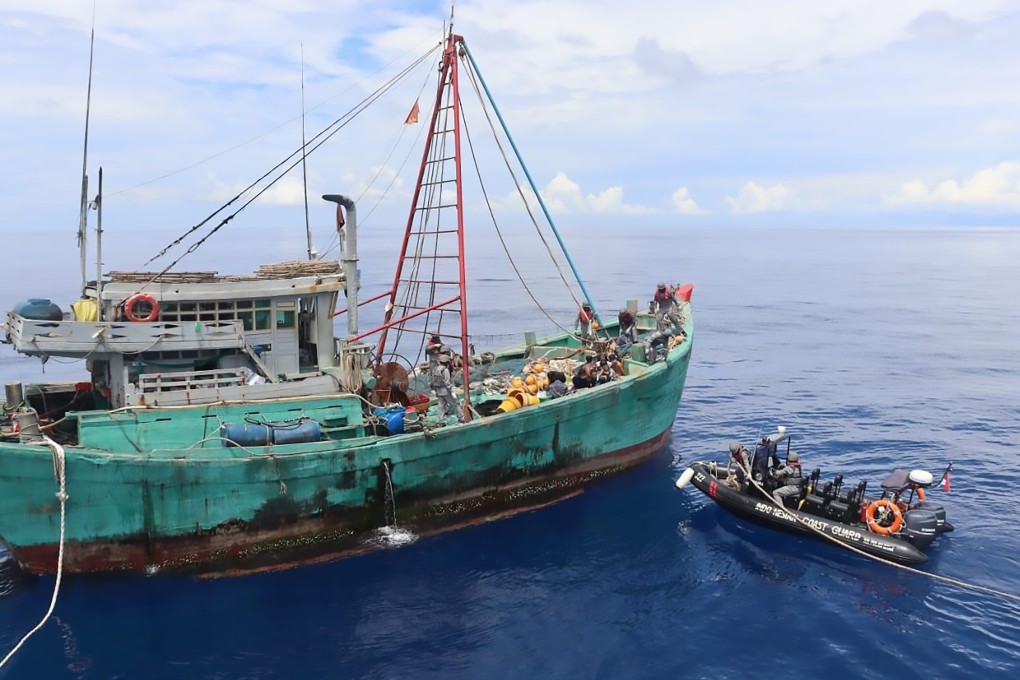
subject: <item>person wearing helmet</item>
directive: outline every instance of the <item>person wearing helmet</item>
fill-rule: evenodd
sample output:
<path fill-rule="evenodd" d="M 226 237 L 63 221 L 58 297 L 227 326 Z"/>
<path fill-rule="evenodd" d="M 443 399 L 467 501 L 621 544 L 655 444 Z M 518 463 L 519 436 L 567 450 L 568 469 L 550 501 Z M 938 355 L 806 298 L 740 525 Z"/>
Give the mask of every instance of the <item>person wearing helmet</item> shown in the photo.
<path fill-rule="evenodd" d="M 676 315 L 677 309 L 673 292 L 669 286 L 664 282 L 659 282 L 654 294 L 651 307 L 656 316 L 656 327 L 659 332 L 667 329 L 667 320 L 671 326 L 680 329 L 681 325 Z"/>
<path fill-rule="evenodd" d="M 799 496 L 803 480 L 801 473 L 801 468 L 799 460 L 799 453 L 791 451 L 784 466 L 776 468 L 773 473 L 778 488 L 773 491 L 773 499 L 781 506 L 786 507 L 785 499 L 792 496 Z"/>
<path fill-rule="evenodd" d="M 430 385 L 434 390 L 437 400 L 439 421 L 440 425 L 445 425 L 448 411 L 456 415 L 460 424 L 465 422 L 464 415 L 459 402 L 452 394 L 453 389 L 451 372 L 449 367 L 451 359 L 449 354 L 443 353 L 437 355 L 437 363 L 431 373 Z"/>
<path fill-rule="evenodd" d="M 746 479 L 750 469 L 751 459 L 750 454 L 744 446 L 738 442 L 730 442 L 729 447 L 730 457 L 735 469 L 732 477 L 736 484 L 729 484 L 742 492 L 746 490 Z M 727 484 L 731 477 L 727 476 Z"/>
<path fill-rule="evenodd" d="M 575 324 L 575 334 L 579 336 L 582 340 L 587 340 L 593 338 L 593 329 L 594 313 L 589 301 L 582 302 Z"/>

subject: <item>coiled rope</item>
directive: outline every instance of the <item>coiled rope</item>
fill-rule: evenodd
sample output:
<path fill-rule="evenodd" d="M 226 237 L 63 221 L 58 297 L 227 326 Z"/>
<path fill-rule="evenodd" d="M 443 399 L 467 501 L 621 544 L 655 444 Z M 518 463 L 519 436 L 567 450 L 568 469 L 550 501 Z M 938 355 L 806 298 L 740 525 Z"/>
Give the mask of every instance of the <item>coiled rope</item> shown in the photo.
<path fill-rule="evenodd" d="M 930 578 L 934 580 L 965 589 L 980 592 L 1010 600 L 1020 603 L 1020 595 L 1015 594 L 941 575 L 925 571 L 891 561 L 876 555 L 871 554 L 836 538 L 815 527 L 776 501 L 774 497 L 769 494 L 750 473 L 750 469 L 738 463 L 738 467 L 744 470 L 747 479 L 774 505 L 801 524 L 827 540 L 865 557 L 903 570 L 912 573 Z"/>
<path fill-rule="evenodd" d="M 34 628 L 24 635 L 15 647 L 0 662 L 0 669 L 2 669 L 27 641 L 33 635 L 45 625 L 55 608 L 61 584 L 65 542 L 66 503 L 68 498 L 66 491 L 65 466 L 65 455 L 63 447 L 48 437 L 42 437 L 52 451 L 53 455 L 54 473 L 58 488 L 56 495 L 60 503 L 60 530 L 56 577 L 53 591 L 49 607 L 44 616 Z"/>

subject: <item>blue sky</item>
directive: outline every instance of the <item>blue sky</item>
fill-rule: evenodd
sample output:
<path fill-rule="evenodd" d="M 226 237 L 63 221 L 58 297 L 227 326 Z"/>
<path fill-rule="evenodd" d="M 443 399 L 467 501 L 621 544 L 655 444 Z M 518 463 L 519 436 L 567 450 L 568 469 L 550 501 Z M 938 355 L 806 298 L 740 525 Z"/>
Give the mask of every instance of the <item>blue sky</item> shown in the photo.
<path fill-rule="evenodd" d="M 458 1 L 455 28 L 465 37 L 558 223 L 686 225 L 1015 225 L 1020 218 L 1020 2 L 1001 0 L 800 0 L 563 1 Z M 185 229 L 301 144 L 301 63 L 304 54 L 306 125 L 310 136 L 441 39 L 448 2 L 313 0 L 183 1 L 95 0 L 96 37 L 88 171 L 104 167 L 104 227 L 112 230 Z M 88 0 L 5 0 L 0 22 L 0 165 L 1 231 L 76 229 L 92 4 Z M 309 193 L 344 192 L 360 197 L 377 219 L 401 222 L 418 160 L 410 150 L 422 128 L 401 124 L 416 96 L 433 88 L 434 60 L 408 77 L 365 116 L 308 160 Z M 244 216 L 255 226 L 303 224 L 301 178 L 295 173 Z M 328 224 L 332 213 L 313 199 L 313 221 Z M 485 119 L 475 116 L 471 129 L 479 134 Z"/>

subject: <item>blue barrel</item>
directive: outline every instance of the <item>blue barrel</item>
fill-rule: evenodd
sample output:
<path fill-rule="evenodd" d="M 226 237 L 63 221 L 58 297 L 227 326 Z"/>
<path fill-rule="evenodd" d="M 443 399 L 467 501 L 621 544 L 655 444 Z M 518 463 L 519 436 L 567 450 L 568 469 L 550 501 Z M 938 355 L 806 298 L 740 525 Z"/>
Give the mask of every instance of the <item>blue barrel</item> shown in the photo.
<path fill-rule="evenodd" d="M 273 440 L 273 430 L 269 425 L 245 423 L 222 423 L 220 430 L 220 436 L 227 441 L 223 442 L 227 447 L 235 446 L 265 446 L 271 444 Z"/>
<path fill-rule="evenodd" d="M 400 434 L 404 432 L 404 427 L 405 407 L 397 405 L 386 410 L 385 417 L 387 428 L 391 435 Z"/>
<path fill-rule="evenodd" d="M 27 319 L 35 320 L 54 321 L 59 321 L 63 319 L 63 313 L 59 306 L 48 299 L 31 299 L 14 305 L 13 312 Z"/>
<path fill-rule="evenodd" d="M 320 425 L 317 421 L 308 420 L 296 425 L 279 425 L 271 427 L 273 434 L 273 444 L 287 444 L 320 441 L 322 433 Z"/>

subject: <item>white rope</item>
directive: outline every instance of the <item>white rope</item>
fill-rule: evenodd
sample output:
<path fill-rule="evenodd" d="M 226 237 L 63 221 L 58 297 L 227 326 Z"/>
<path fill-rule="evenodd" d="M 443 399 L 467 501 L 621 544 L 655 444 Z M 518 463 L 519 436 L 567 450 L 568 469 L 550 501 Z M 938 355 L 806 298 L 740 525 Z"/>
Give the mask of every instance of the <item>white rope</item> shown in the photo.
<path fill-rule="evenodd" d="M 51 439 L 44 436 L 45 443 L 49 446 L 53 453 L 54 461 L 54 472 L 59 489 L 56 495 L 60 502 L 60 533 L 57 564 L 56 579 L 49 607 L 45 614 L 38 624 L 24 636 L 12 650 L 0 662 L 0 669 L 2 669 L 28 639 L 43 627 L 48 620 L 54 610 L 58 597 L 62 576 L 65 536 L 66 502 L 68 498 L 66 491 L 64 448 Z"/>

